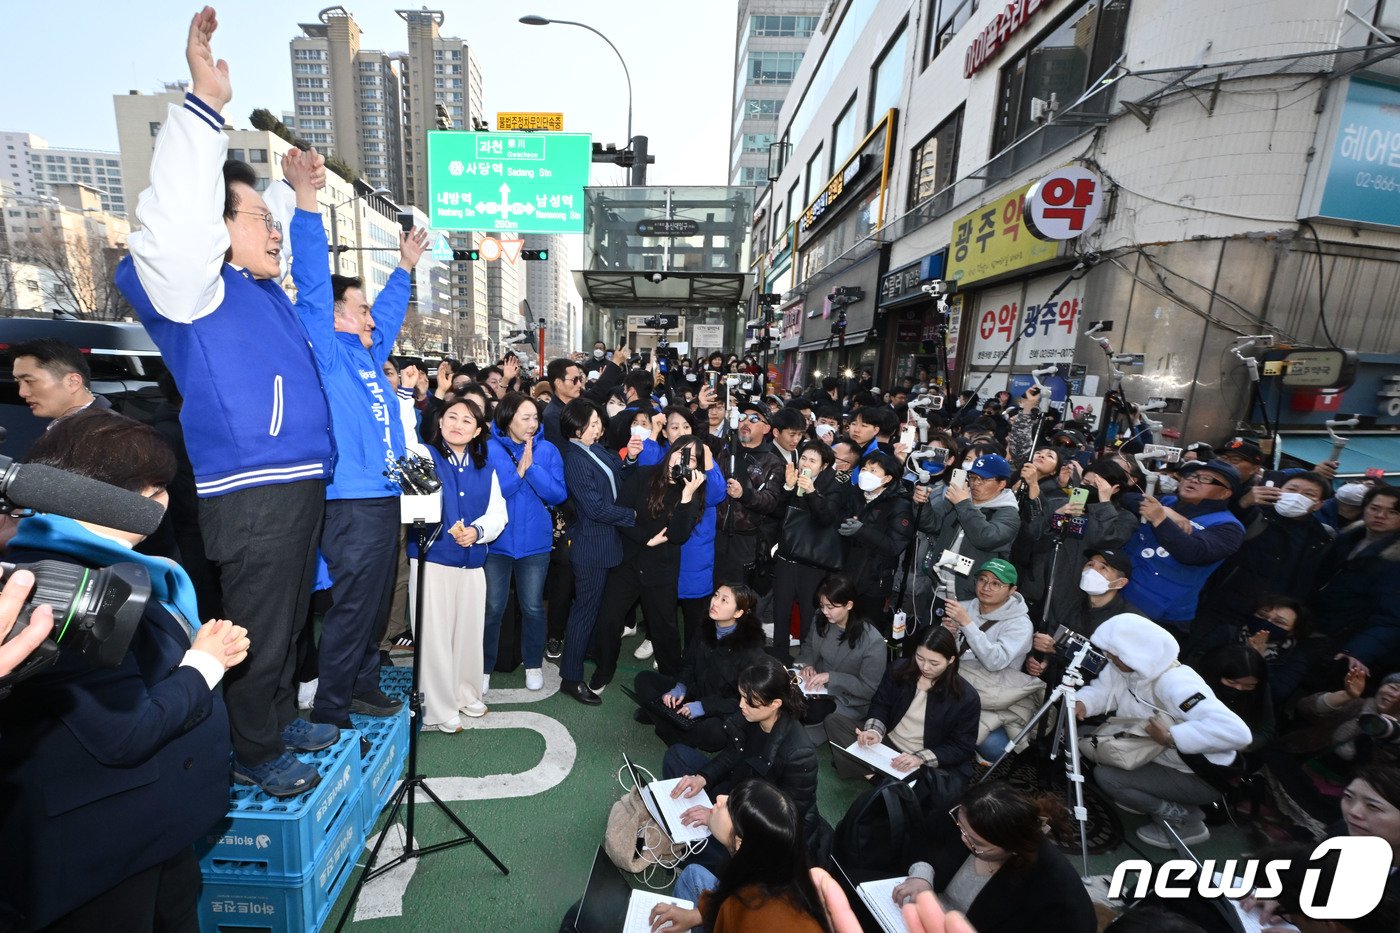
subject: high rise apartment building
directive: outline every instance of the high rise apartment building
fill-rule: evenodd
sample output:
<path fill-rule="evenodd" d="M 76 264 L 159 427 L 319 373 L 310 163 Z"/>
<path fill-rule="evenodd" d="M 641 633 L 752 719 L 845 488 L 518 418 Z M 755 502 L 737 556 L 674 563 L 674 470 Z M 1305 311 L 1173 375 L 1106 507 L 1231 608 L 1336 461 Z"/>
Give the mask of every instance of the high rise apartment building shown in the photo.
<path fill-rule="evenodd" d="M 526 263 L 526 297 L 529 301 L 532 319 L 525 322 L 524 326 L 533 328 L 541 317 L 546 321 L 546 357 L 551 358 L 577 349 L 574 335 L 576 327 L 575 321 L 581 301 L 573 284 L 568 237 L 561 235 L 530 235 L 528 239 L 530 249 L 548 249 L 550 258 L 546 261 L 534 261 Z"/>
<path fill-rule="evenodd" d="M 739 0 L 735 63 L 735 80 L 729 178 L 732 185 L 763 185 L 768 180 L 770 147 L 777 141 L 776 130 L 788 90 L 803 58 L 811 37 L 818 28 L 827 0 Z"/>
<path fill-rule="evenodd" d="M 12 197 L 48 199 L 57 195 L 55 186 L 73 184 L 86 186 L 98 192 L 102 212 L 125 216 L 127 207 L 119 156 L 118 152 L 53 147 L 43 138 L 28 132 L 0 131 L 0 181 L 8 185 Z"/>

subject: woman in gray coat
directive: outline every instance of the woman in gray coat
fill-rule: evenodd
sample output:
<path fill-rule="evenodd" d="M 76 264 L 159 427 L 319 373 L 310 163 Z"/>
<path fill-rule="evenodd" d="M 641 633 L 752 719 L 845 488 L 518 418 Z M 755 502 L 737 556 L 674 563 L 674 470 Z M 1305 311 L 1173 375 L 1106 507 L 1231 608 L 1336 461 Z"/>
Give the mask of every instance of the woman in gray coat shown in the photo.
<path fill-rule="evenodd" d="M 808 702 L 805 724 L 814 743 L 826 742 L 823 720 L 834 712 L 860 722 L 865 718 L 870 702 L 883 677 L 887 662 L 887 645 L 874 625 L 853 613 L 858 588 L 849 579 L 837 573 L 826 577 L 816 590 L 817 612 L 813 629 L 796 655 L 796 670 Z"/>

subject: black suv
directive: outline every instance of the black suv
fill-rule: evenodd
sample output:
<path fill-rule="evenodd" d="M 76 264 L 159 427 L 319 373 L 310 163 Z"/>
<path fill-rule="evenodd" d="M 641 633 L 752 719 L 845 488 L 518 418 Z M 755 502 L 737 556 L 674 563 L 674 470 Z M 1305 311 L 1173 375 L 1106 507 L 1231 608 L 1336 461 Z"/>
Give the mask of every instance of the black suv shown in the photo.
<path fill-rule="evenodd" d="M 136 323 L 79 321 L 44 318 L 0 318 L 0 426 L 7 432 L 0 453 L 13 459 L 20 459 L 44 429 L 47 421 L 35 417 L 19 395 L 12 373 L 10 350 L 15 345 L 37 338 L 57 338 L 79 348 L 86 358 L 92 373 L 92 391 L 109 399 L 116 410 L 144 421 L 163 399 L 156 382 L 166 370 L 158 349 L 142 326 Z"/>

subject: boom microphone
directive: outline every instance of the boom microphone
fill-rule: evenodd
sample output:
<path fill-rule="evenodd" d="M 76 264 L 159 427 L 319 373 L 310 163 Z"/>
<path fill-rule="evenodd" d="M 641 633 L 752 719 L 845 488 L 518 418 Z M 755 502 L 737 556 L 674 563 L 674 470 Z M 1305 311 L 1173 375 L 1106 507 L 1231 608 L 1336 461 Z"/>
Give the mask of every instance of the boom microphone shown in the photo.
<path fill-rule="evenodd" d="M 7 513 L 16 508 L 60 515 L 136 534 L 149 535 L 157 531 L 166 509 L 157 501 L 107 483 L 38 463 L 21 464 L 0 456 L 0 513 Z"/>

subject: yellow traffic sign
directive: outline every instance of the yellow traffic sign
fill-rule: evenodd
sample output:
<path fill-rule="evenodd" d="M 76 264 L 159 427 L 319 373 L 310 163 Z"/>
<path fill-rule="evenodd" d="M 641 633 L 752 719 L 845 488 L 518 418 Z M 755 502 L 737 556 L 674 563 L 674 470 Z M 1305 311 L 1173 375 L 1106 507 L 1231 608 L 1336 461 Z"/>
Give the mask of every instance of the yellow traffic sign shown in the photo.
<path fill-rule="evenodd" d="M 542 131 L 563 132 L 563 114 L 546 112 L 498 112 L 497 117 L 496 129 L 501 132 L 518 131 Z"/>

